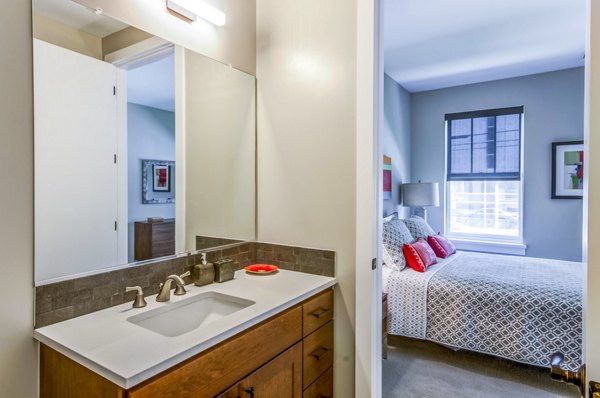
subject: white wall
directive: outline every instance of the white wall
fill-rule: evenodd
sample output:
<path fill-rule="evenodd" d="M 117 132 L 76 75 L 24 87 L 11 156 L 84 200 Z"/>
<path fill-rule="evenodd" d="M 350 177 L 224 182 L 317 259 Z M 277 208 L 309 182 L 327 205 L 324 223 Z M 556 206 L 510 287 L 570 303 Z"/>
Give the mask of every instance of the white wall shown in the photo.
<path fill-rule="evenodd" d="M 37 367 L 36 346 L 32 337 L 33 317 L 33 130 L 32 59 L 31 3 L 26 1 L 5 1 L 0 4 L 0 51 L 8 56 L 0 57 L 0 87 L 4 87 L 0 95 L 0 177 L 10 193 L 2 195 L 0 210 L 0 272 L 5 278 L 6 282 L 0 292 L 0 395 L 7 397 L 32 398 L 37 395 Z"/>
<path fill-rule="evenodd" d="M 383 201 L 383 210 L 384 216 L 394 212 L 399 212 L 399 218 L 405 218 L 409 216 L 410 208 L 401 206 L 401 195 L 400 184 L 411 182 L 411 101 L 410 94 L 405 89 L 386 74 L 384 78 L 384 121 L 381 133 L 381 144 L 384 155 L 392 157 L 392 198 Z"/>
<path fill-rule="evenodd" d="M 342 0 L 321 1 L 317 0 L 257 0 L 258 157 L 258 240 L 336 250 L 336 275 L 339 282 L 335 297 L 335 396 L 354 397 L 354 359 L 356 199 L 356 3 Z"/>
<path fill-rule="evenodd" d="M 164 1 L 132 0 L 74 0 L 91 8 L 102 8 L 105 14 L 130 25 L 176 44 L 187 48 L 249 73 L 255 74 L 255 0 L 204 0 L 226 13 L 227 17 L 226 25 L 222 27 L 217 27 L 203 20 L 199 20 L 192 24 L 174 16 L 166 9 Z"/>
<path fill-rule="evenodd" d="M 102 39 L 87 33 L 62 24 L 42 16 L 34 15 L 34 37 L 52 44 L 98 59 L 102 59 Z"/>
<path fill-rule="evenodd" d="M 185 229 L 186 249 L 193 250 L 196 246 L 196 236 L 208 236 L 244 240 L 254 240 L 256 228 L 256 168 L 256 81 L 253 76 L 225 66 L 207 57 L 185 50 L 185 117 L 185 154 L 184 158 L 185 176 Z M 181 203 L 178 198 L 177 205 Z"/>
<path fill-rule="evenodd" d="M 449 113 L 524 105 L 524 243 L 528 246 L 527 255 L 532 257 L 553 258 L 574 261 L 582 261 L 582 200 L 551 199 L 551 142 L 560 141 L 583 140 L 584 68 L 565 70 L 412 94 L 412 180 L 430 181 L 443 183 L 445 179 L 445 138 L 444 115 Z M 435 230 L 443 231 L 445 198 L 440 197 L 440 208 L 428 208 L 428 219 Z"/>
<path fill-rule="evenodd" d="M 150 217 L 175 218 L 175 204 L 142 204 L 142 159 L 175 161 L 175 113 L 132 103 L 128 103 L 127 123 L 128 149 L 128 242 L 128 261 L 132 262 L 134 258 L 134 221 L 143 221 Z M 175 175 L 173 173 L 173 185 Z"/>

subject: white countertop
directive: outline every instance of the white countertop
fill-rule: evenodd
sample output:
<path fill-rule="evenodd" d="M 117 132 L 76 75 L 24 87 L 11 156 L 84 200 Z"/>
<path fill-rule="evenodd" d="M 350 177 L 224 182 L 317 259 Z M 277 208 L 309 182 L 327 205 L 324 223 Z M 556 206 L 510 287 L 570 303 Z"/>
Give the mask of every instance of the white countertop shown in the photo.
<path fill-rule="evenodd" d="M 153 295 L 146 298 L 148 305 L 140 309 L 133 309 L 130 302 L 34 330 L 34 338 L 104 377 L 123 388 L 128 389 L 173 366 L 282 311 L 335 284 L 335 278 L 283 270 L 273 275 L 249 275 L 242 270 L 236 272 L 234 280 L 219 284 L 215 283 L 201 287 L 187 285 L 188 294 L 181 296 L 171 295 L 171 302 L 158 303 Z M 131 316 L 209 291 L 214 291 L 254 301 L 253 305 L 184 334 L 174 337 L 167 337 L 126 321 Z"/>

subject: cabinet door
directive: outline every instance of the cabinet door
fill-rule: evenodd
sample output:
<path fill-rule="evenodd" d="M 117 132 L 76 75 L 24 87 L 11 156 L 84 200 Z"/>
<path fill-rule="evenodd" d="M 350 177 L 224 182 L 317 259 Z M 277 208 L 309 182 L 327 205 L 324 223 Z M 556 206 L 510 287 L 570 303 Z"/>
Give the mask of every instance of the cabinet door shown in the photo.
<path fill-rule="evenodd" d="M 301 398 L 302 394 L 302 341 L 295 345 L 277 357 L 260 368 L 249 376 L 220 395 L 219 398 Z"/>

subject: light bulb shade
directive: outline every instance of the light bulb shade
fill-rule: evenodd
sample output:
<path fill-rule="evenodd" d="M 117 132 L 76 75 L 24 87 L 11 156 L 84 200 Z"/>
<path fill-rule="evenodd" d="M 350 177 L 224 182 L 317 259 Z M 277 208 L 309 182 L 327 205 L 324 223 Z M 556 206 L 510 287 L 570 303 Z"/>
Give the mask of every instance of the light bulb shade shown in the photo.
<path fill-rule="evenodd" d="M 402 191 L 402 202 L 403 206 L 412 207 L 426 207 L 428 206 L 439 207 L 439 183 L 407 183 L 402 185 L 401 189 Z"/>
<path fill-rule="evenodd" d="M 226 22 L 226 14 L 220 10 L 201 0 L 166 0 L 166 4 L 167 8 L 183 16 L 192 21 L 197 20 L 197 17 L 203 18 L 217 26 L 223 26 Z"/>

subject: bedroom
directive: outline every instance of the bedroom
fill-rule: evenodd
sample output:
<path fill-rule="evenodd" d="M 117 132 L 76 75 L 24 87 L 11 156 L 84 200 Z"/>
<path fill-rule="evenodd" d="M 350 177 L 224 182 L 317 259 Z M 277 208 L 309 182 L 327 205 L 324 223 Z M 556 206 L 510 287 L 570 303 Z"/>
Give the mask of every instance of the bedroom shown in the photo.
<path fill-rule="evenodd" d="M 384 217 L 396 213 L 401 220 L 421 211 L 413 206 L 426 206 L 426 217 L 431 229 L 424 232 L 409 224 L 411 241 L 440 233 L 449 237 L 463 257 L 461 261 L 472 265 L 460 275 L 446 275 L 460 260 L 442 260 L 420 275 L 424 281 L 418 291 L 414 281 L 389 280 L 389 273 L 404 274 L 403 246 L 383 269 L 384 291 L 388 290 L 389 359 L 383 363 L 384 396 L 407 396 L 407 380 L 415 374 L 433 371 L 452 380 L 474 396 L 482 390 L 489 396 L 502 395 L 508 387 L 511 396 L 577 396 L 577 388 L 552 382 L 549 376 L 550 357 L 556 350 L 565 354 L 563 368 L 576 371 L 581 363 L 582 240 L 583 208 L 579 183 L 583 166 L 584 102 L 585 3 L 564 1 L 490 4 L 464 1 L 448 6 L 431 7 L 409 1 L 387 2 L 384 14 L 384 123 L 381 150 L 391 161 L 390 198 L 383 201 Z M 415 396 L 433 396 L 426 387 L 452 395 L 442 381 L 431 383 L 431 376 L 422 376 L 411 381 Z M 391 223 L 383 222 L 384 244 L 402 242 L 397 228 L 390 242 Z M 545 304 L 562 293 L 568 296 L 566 311 Z M 420 182 L 438 185 L 422 185 L 430 195 L 411 197 L 411 184 Z M 447 285 L 468 281 L 476 285 L 453 292 Z M 522 300 L 532 303 L 528 309 L 516 305 Z M 400 293 L 410 290 L 412 297 L 400 299 Z M 463 350 L 454 352 L 432 342 Z M 478 263 L 487 263 L 490 268 L 478 269 Z M 456 304 L 472 299 L 472 306 Z M 530 270 L 526 278 L 519 268 Z M 558 318 L 556 329 L 548 326 Z M 401 262 L 395 266 L 386 266 L 391 261 Z"/>

